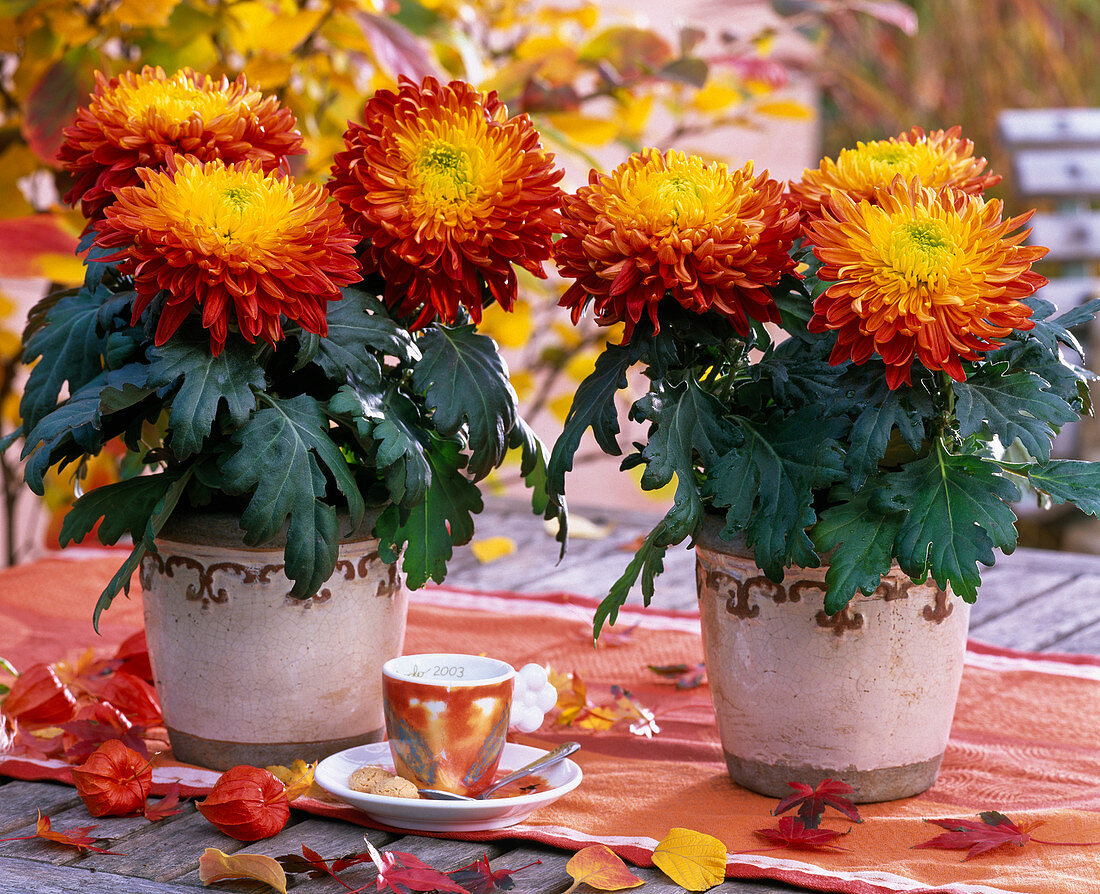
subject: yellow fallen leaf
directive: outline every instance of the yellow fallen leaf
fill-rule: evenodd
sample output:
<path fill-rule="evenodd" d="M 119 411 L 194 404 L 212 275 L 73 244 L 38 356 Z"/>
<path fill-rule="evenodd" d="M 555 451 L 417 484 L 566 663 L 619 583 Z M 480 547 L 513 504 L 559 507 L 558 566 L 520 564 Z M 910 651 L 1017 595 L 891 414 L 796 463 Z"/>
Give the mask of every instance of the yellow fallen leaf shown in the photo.
<path fill-rule="evenodd" d="M 571 512 L 569 518 L 569 538 L 576 540 L 600 540 L 606 538 L 614 528 L 614 523 L 600 525 L 580 515 Z M 545 528 L 549 534 L 557 534 L 557 523 L 552 520 L 544 523 Z"/>
<path fill-rule="evenodd" d="M 301 759 L 297 759 L 289 767 L 277 765 L 264 768 L 280 780 L 286 787 L 285 794 L 288 802 L 303 796 L 315 797 L 324 792 L 313 784 L 315 764 L 310 764 Z"/>
<path fill-rule="evenodd" d="M 754 108 L 758 114 L 765 115 L 772 117 L 800 120 L 807 120 L 814 117 L 814 111 L 808 105 L 794 101 L 782 101 L 778 100 L 760 103 Z"/>
<path fill-rule="evenodd" d="M 679 885 L 690 891 L 704 891 L 724 881 L 726 864 L 726 848 L 722 842 L 710 835 L 683 828 L 672 828 L 664 839 L 655 849 L 652 857 L 654 864 Z"/>
<path fill-rule="evenodd" d="M 230 856 L 215 848 L 207 848 L 199 861 L 199 876 L 204 886 L 228 879 L 252 879 L 268 885 L 283 894 L 287 891 L 287 882 L 285 872 L 280 864 L 272 857 L 257 854 L 239 853 Z"/>
<path fill-rule="evenodd" d="M 517 547 L 514 539 L 504 536 L 493 536 L 472 541 L 470 545 L 471 550 L 480 564 L 487 564 L 496 561 L 515 552 Z"/>
<path fill-rule="evenodd" d="M 577 852 L 566 864 L 566 871 L 574 879 L 574 883 L 563 894 L 567 894 L 583 883 L 600 890 L 613 891 L 641 886 L 645 882 L 631 873 L 619 857 L 605 845 L 590 845 Z"/>

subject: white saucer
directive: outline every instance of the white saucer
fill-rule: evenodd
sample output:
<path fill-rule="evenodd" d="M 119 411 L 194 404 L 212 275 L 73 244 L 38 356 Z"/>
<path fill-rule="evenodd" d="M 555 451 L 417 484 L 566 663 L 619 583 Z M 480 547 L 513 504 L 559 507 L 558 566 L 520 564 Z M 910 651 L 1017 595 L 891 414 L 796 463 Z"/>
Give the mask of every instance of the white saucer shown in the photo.
<path fill-rule="evenodd" d="M 393 771 L 393 761 L 388 743 L 382 742 L 353 747 L 325 758 L 316 767 L 314 779 L 325 790 L 367 814 L 370 818 L 388 826 L 417 831 L 474 831 L 500 829 L 519 823 L 540 807 L 552 803 L 581 783 L 583 773 L 573 760 L 565 760 L 541 774 L 552 786 L 548 790 L 512 797 L 471 802 L 397 798 L 354 791 L 346 785 L 352 771 L 366 765 L 377 765 Z M 502 775 L 527 764 L 546 753 L 543 749 L 506 742 L 499 766 Z"/>

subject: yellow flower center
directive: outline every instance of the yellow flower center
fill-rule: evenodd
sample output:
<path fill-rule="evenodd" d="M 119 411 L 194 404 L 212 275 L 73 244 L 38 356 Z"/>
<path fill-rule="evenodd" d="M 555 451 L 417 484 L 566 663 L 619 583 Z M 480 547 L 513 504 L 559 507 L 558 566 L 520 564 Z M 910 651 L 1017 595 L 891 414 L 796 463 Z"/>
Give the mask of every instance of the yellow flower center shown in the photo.
<path fill-rule="evenodd" d="M 140 80 L 133 84 L 121 83 L 117 89 L 116 100 L 132 117 L 140 119 L 153 115 L 173 123 L 182 123 L 197 115 L 202 119 L 208 121 L 227 112 L 231 106 L 225 93 L 219 90 L 201 90 L 181 73 L 168 80 Z"/>
<path fill-rule="evenodd" d="M 443 140 L 433 140 L 424 144 L 410 171 L 410 181 L 426 203 L 436 207 L 468 199 L 475 188 L 475 173 L 470 152 L 454 144 Z"/>
<path fill-rule="evenodd" d="M 147 187 L 157 195 L 157 206 L 166 218 L 166 225 L 187 241 L 217 250 L 224 255 L 249 256 L 253 250 L 271 251 L 277 250 L 289 221 L 294 221 L 295 199 L 290 181 L 275 177 L 266 177 L 257 170 L 235 170 L 221 167 L 186 164 L 178 170 L 173 180 L 166 177 L 151 180 Z"/>
<path fill-rule="evenodd" d="M 633 160 L 631 164 L 612 176 L 622 177 L 618 189 L 608 197 L 607 215 L 624 223 L 629 228 L 664 239 L 679 239 L 693 231 L 702 234 L 736 212 L 741 202 L 741 182 L 722 164 L 707 165 L 701 158 L 671 151 L 665 160 L 656 152 Z"/>
<path fill-rule="evenodd" d="M 898 174 L 908 181 L 915 176 L 921 179 L 922 184 L 929 184 L 937 181 L 937 174 L 942 175 L 948 160 L 926 142 L 911 143 L 891 140 L 884 140 L 868 143 L 857 143 L 856 149 L 844 149 L 837 158 L 837 166 L 852 183 L 887 184 Z"/>

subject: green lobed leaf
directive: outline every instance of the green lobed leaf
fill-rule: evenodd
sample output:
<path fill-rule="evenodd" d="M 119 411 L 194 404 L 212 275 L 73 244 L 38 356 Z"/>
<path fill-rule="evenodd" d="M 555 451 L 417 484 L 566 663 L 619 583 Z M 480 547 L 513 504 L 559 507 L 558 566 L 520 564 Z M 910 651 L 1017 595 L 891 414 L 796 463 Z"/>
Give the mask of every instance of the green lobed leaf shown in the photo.
<path fill-rule="evenodd" d="M 1095 298 L 1071 309 L 1054 319 L 1049 318 L 1055 308 L 1051 303 L 1033 296 L 1024 302 L 1034 309 L 1031 317 L 1034 327 L 1022 335 L 1025 339 L 1038 341 L 1052 353 L 1056 353 L 1058 343 L 1063 344 L 1083 357 L 1085 352 L 1076 336 L 1071 330 L 1086 325 L 1091 322 L 1100 310 L 1100 298 Z"/>
<path fill-rule="evenodd" d="M 42 319 L 45 324 L 34 329 L 25 344 L 24 359 L 28 364 L 38 360 L 29 374 L 20 405 L 20 413 L 26 431 L 33 430 L 46 415 L 55 409 L 63 387 L 67 382 L 70 395 L 77 392 L 103 372 L 104 338 L 96 324 L 101 305 L 113 296 L 105 287 L 92 290 L 82 288 L 76 293 L 54 301 Z"/>
<path fill-rule="evenodd" d="M 663 519 L 646 537 L 620 577 L 612 585 L 607 596 L 600 602 L 594 614 L 593 628 L 594 640 L 598 639 L 604 624 L 612 625 L 616 622 L 619 610 L 626 602 L 631 591 L 640 578 L 644 603 L 648 605 L 653 596 L 655 579 L 663 570 L 663 560 L 667 550 L 667 528 Z"/>
<path fill-rule="evenodd" d="M 225 489 L 231 493 L 252 493 L 241 519 L 246 544 L 256 545 L 273 539 L 287 522 L 286 575 L 295 581 L 291 594 L 300 598 L 312 596 L 331 574 L 337 557 L 338 539 L 325 536 L 328 528 L 319 530 L 317 525 L 325 522 L 325 515 L 314 503 L 326 502 L 327 480 L 322 468 L 327 470 L 347 502 L 352 528 L 358 527 L 364 514 L 364 502 L 344 457 L 327 433 L 328 421 L 320 404 L 306 394 L 286 400 L 267 399 L 270 405 L 257 410 L 232 437 L 239 449 L 222 465 Z"/>
<path fill-rule="evenodd" d="M 783 568 L 792 564 L 815 568 L 820 562 L 806 530 L 816 519 L 813 490 L 837 484 L 845 475 L 843 456 L 835 439 L 844 422 L 834 417 L 821 417 L 826 408 L 806 408 L 786 417 L 775 414 L 762 425 L 738 420 L 745 441 L 725 454 L 708 473 L 706 494 L 713 498 L 714 507 L 726 508 L 726 523 L 720 535 L 729 540 L 742 530 L 760 568 L 773 580 L 782 580 Z"/>
<path fill-rule="evenodd" d="M 313 361 L 334 381 L 344 381 L 349 374 L 365 382 L 374 383 L 381 380 L 381 367 L 377 358 L 364 348 L 370 348 L 408 363 L 416 362 L 420 355 L 419 349 L 405 330 L 390 318 L 384 307 L 376 298 L 358 289 L 343 289 L 343 300 L 330 304 L 327 315 L 328 327 L 327 335 L 317 340 Z M 315 347 L 311 342 L 303 346 L 308 354 Z"/>
<path fill-rule="evenodd" d="M 591 428 L 596 441 L 604 452 L 613 457 L 622 454 L 617 439 L 620 430 L 614 398 L 617 392 L 627 385 L 626 372 L 647 353 L 650 339 L 637 337 L 625 345 L 608 344 L 595 362 L 595 369 L 579 384 L 561 432 L 552 450 L 547 473 L 550 494 L 564 494 L 566 473 L 572 469 L 574 455 L 586 430 Z"/>
<path fill-rule="evenodd" d="M 26 436 L 21 457 L 27 460 L 24 470 L 24 479 L 35 493 L 42 495 L 46 470 L 55 465 L 61 467 L 86 455 L 98 453 L 109 440 L 124 431 L 133 422 L 144 417 L 136 410 L 140 405 L 129 401 L 135 390 L 142 391 L 149 369 L 143 364 L 131 364 L 123 368 L 102 373 L 87 383 L 51 412 L 42 418 Z M 118 406 L 124 407 L 125 411 L 113 411 Z"/>
<path fill-rule="evenodd" d="M 869 494 L 872 488 L 869 484 L 861 493 L 847 495 L 847 499 L 822 511 L 812 530 L 813 544 L 820 555 L 829 554 L 826 582 L 825 612 L 833 614 L 843 609 L 859 590 L 870 596 L 880 584 L 882 575 L 888 572 L 893 560 L 895 540 L 900 530 L 902 515 L 898 513 L 883 513 L 870 505 Z"/>
<path fill-rule="evenodd" d="M 532 511 L 547 520 L 558 520 L 558 530 L 555 538 L 562 546 L 560 555 L 564 555 L 568 526 L 566 505 L 563 496 L 549 493 L 548 486 L 545 445 L 521 417 L 518 417 L 509 438 L 509 448 L 520 450 L 520 473 L 531 492 Z"/>
<path fill-rule="evenodd" d="M 902 439 L 915 451 L 920 449 L 925 431 L 922 416 L 911 409 L 902 390 L 890 390 L 883 379 L 876 393 L 859 402 L 862 407 L 852 426 L 846 457 L 846 463 L 850 473 L 849 486 L 856 491 L 863 487 L 864 481 L 877 470 L 879 463 L 885 455 L 893 432 L 897 431 Z"/>
<path fill-rule="evenodd" d="M 356 382 L 340 389 L 329 402 L 329 409 L 336 417 L 348 420 L 355 428 L 361 443 L 373 445 L 375 464 L 383 471 L 391 499 L 406 508 L 419 503 L 423 500 L 431 479 L 431 467 L 427 457 L 430 435 L 415 404 L 393 386 L 381 394 Z"/>
<path fill-rule="evenodd" d="M 211 431 L 220 407 L 224 405 L 235 429 L 242 426 L 256 406 L 255 391 L 261 391 L 266 384 L 264 371 L 254 358 L 252 347 L 239 339 L 229 339 L 220 355 L 215 357 L 209 352 L 209 338 L 205 334 L 199 337 L 177 337 L 150 351 L 151 366 L 149 384 L 158 388 L 177 387 L 176 393 L 171 396 L 168 442 L 178 458 L 185 458 L 199 452 Z"/>
<path fill-rule="evenodd" d="M 960 433 L 964 438 L 988 430 L 1007 446 L 1018 440 L 1030 455 L 1042 461 L 1049 459 L 1052 439 L 1061 426 L 1078 418 L 1076 413 L 1062 398 L 1048 390 L 1048 383 L 1033 373 L 1025 370 L 1008 371 L 1008 364 L 986 364 L 964 381 L 952 384 L 956 398 L 955 411 Z"/>
<path fill-rule="evenodd" d="M 415 590 L 431 579 L 441 583 L 445 579 L 447 562 L 452 557 L 453 546 L 467 543 L 475 533 L 472 515 L 482 511 L 483 505 L 480 490 L 462 474 L 465 459 L 456 440 L 434 438 L 432 448 L 427 454 L 431 469 L 431 479 L 424 501 L 410 507 L 408 516 L 403 522 L 396 505 L 389 506 L 380 517 L 376 530 L 381 541 L 381 554 L 384 561 L 394 562 L 403 550 L 402 565 L 408 586 Z"/>
<path fill-rule="evenodd" d="M 150 520 L 172 484 L 180 478 L 180 473 L 176 472 L 140 476 L 101 486 L 85 493 L 74 502 L 63 521 L 59 537 L 60 546 L 81 542 L 102 519 L 96 536 L 103 545 L 112 545 L 128 533 L 135 544 L 144 539 Z"/>
<path fill-rule="evenodd" d="M 693 380 L 673 385 L 658 379 L 652 383 L 650 391 L 636 402 L 631 411 L 631 418 L 651 422 L 648 441 L 641 452 L 646 465 L 640 480 L 643 489 L 651 490 L 666 486 L 675 476 L 693 487 L 696 455 L 705 467 L 711 466 L 738 441 L 738 431 L 725 416 L 725 408 L 714 396 L 705 391 Z"/>
<path fill-rule="evenodd" d="M 426 329 L 418 343 L 423 355 L 413 368 L 413 386 L 424 398 L 437 430 L 447 437 L 457 434 L 464 426 L 468 428 L 469 470 L 478 481 L 500 464 L 507 450 L 508 437 L 517 415 L 517 397 L 509 381 L 507 369 L 492 338 L 477 332 L 472 325 L 452 327 L 436 324 Z"/>
<path fill-rule="evenodd" d="M 128 522 L 134 541 L 134 547 L 125 561 L 108 583 L 100 595 L 93 612 L 93 627 L 97 632 L 100 615 L 109 607 L 119 592 L 129 593 L 130 581 L 146 551 L 155 550 L 155 539 L 176 507 L 191 478 L 191 470 L 142 477 L 144 490 L 139 494 L 132 488 L 126 495 L 138 498 L 138 509 L 129 515 Z M 92 501 L 70 531 L 75 532 L 77 524 L 84 527 L 92 513 L 105 506 L 102 501 Z M 102 512 L 105 525 L 110 525 L 106 512 Z M 98 489 L 84 496 L 90 498 Z M 69 522 L 72 509 L 64 522 Z M 110 511 L 114 513 L 116 507 L 112 506 Z"/>
<path fill-rule="evenodd" d="M 1028 481 L 1033 487 L 1049 496 L 1055 504 L 1067 502 L 1072 503 L 1085 513 L 1095 516 L 1100 515 L 1100 463 L 1077 460 L 1054 460 L 1046 463 L 1031 466 L 1027 473 Z"/>
<path fill-rule="evenodd" d="M 1000 474 L 996 463 L 972 456 L 950 454 L 940 440 L 935 447 L 927 456 L 914 461 L 901 470 L 884 475 L 884 486 L 872 499 L 878 512 L 905 512 L 897 540 L 897 560 L 906 573 L 918 581 L 930 574 L 941 588 L 950 584 L 955 593 L 971 603 L 975 600 L 980 578 L 977 564 L 994 565 L 993 547 L 1010 553 L 1016 545 L 1015 515 L 1007 503 L 1020 498 L 1018 487 Z"/>

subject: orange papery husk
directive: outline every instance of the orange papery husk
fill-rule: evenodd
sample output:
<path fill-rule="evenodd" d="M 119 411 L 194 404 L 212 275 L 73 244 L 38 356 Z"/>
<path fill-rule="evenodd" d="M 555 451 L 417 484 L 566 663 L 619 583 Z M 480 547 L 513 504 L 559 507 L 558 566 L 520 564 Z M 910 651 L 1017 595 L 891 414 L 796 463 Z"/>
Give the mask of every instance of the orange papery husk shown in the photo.
<path fill-rule="evenodd" d="M 196 803 L 196 807 L 208 821 L 225 834 L 240 841 L 256 841 L 277 834 L 288 821 L 290 813 L 284 784 L 267 770 L 241 764 L 223 773 L 205 800 Z"/>
<path fill-rule="evenodd" d="M 70 690 L 60 679 L 52 667 L 47 664 L 34 664 L 16 678 L 9 692 L 0 705 L 0 712 L 12 720 L 29 727 L 54 725 L 70 720 L 75 710 L 75 698 Z"/>
<path fill-rule="evenodd" d="M 152 771 L 150 761 L 117 740 L 109 740 L 101 745 L 83 764 L 72 770 L 73 782 L 89 813 L 94 817 L 131 815 L 142 812 L 152 784 Z"/>

